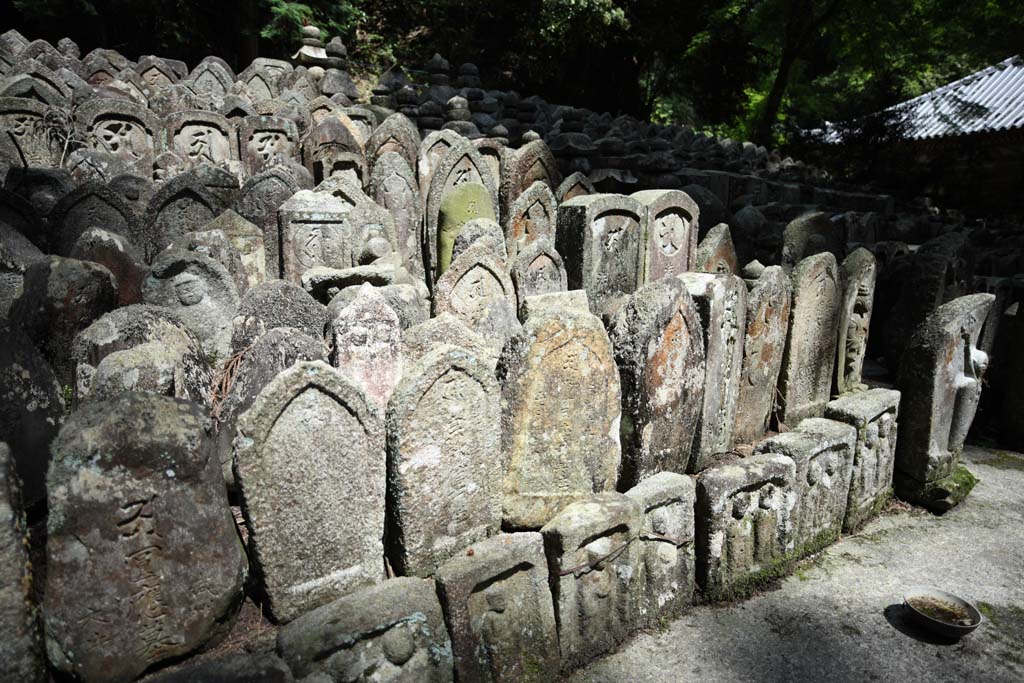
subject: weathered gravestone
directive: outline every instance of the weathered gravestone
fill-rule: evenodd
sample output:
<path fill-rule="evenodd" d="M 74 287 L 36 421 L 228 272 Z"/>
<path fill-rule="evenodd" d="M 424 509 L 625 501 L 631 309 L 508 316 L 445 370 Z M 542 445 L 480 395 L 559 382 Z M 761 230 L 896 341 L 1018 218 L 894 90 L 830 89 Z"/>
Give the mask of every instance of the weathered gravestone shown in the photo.
<path fill-rule="evenodd" d="M 89 228 L 80 235 L 70 252 L 71 258 L 100 264 L 109 270 L 114 278 L 118 298 L 117 303 L 119 307 L 140 303 L 142 284 L 148 272 L 143 253 L 134 246 L 126 237 L 98 228 Z"/>
<path fill-rule="evenodd" d="M 705 373 L 703 401 L 687 472 L 696 473 L 706 468 L 732 447 L 743 350 L 742 338 L 745 327 L 746 289 L 739 277 L 725 274 L 686 273 L 678 277 L 686 286 L 700 316 L 705 352 Z"/>
<path fill-rule="evenodd" d="M 508 150 L 502 164 L 502 175 L 500 182 L 501 207 L 503 215 L 512 216 L 514 212 L 512 207 L 516 200 L 536 182 L 540 182 L 547 186 L 548 190 L 553 194 L 563 180 L 555 159 L 547 144 L 541 140 L 533 140 L 516 149 Z"/>
<path fill-rule="evenodd" d="M 619 379 L 610 342 L 600 320 L 587 312 L 554 304 L 529 315 L 521 331 L 509 340 L 500 357 L 496 375 L 502 385 L 502 453 L 504 477 L 503 522 L 510 528 L 538 529 L 567 504 L 596 492 L 614 490 L 620 462 L 619 427 L 621 412 Z"/>
<path fill-rule="evenodd" d="M 500 226 L 492 220 L 484 218 L 478 218 L 466 222 L 456 236 L 452 246 L 452 260 L 456 259 L 463 252 L 478 242 L 483 242 L 497 255 L 504 259 L 508 257 L 504 236 Z"/>
<path fill-rule="evenodd" d="M 699 207 L 685 192 L 677 190 L 646 190 L 634 193 L 630 196 L 646 206 L 648 211 L 648 224 L 644 257 L 643 282 L 651 282 L 696 269 L 695 265 L 699 219 Z"/>
<path fill-rule="evenodd" d="M 842 232 L 829 218 L 828 214 L 821 212 L 811 212 L 798 217 L 789 223 L 784 230 L 781 257 L 781 264 L 786 271 L 794 269 L 803 259 L 829 251 L 837 261 L 843 257 L 845 249 Z"/>
<path fill-rule="evenodd" d="M 556 231 L 556 202 L 551 190 L 547 184 L 542 181 L 535 181 L 512 202 L 508 215 L 504 216 L 506 227 L 506 245 L 509 255 L 513 257 L 522 249 L 534 241 L 543 238 L 554 240 Z"/>
<path fill-rule="evenodd" d="M 244 218 L 233 210 L 229 209 L 224 211 L 202 228 L 202 232 L 222 231 L 239 255 L 246 285 L 239 290 L 240 294 L 261 283 L 267 279 L 266 258 L 263 233 L 257 226 Z"/>
<path fill-rule="evenodd" d="M 401 353 L 406 363 L 411 365 L 437 347 L 444 344 L 454 346 L 465 350 L 492 370 L 496 364 L 500 350 L 490 344 L 451 313 L 443 313 L 411 327 L 403 332 L 401 343 Z"/>
<path fill-rule="evenodd" d="M 151 173 L 157 144 L 162 137 L 163 127 L 158 116 L 142 105 L 126 100 L 107 98 L 93 98 L 82 103 L 75 112 L 75 117 L 91 148 L 108 154 L 127 165 L 132 171 L 145 177 Z"/>
<path fill-rule="evenodd" d="M 434 273 L 435 280 L 444 271 L 446 254 L 440 243 L 449 239 L 453 241 L 462 224 L 473 218 L 489 218 L 497 221 L 498 191 L 497 186 L 479 152 L 469 141 L 459 138 L 459 142 L 446 151 L 432 171 L 429 185 L 424 198 L 424 240 L 429 256 L 429 270 Z M 482 186 L 487 191 L 482 191 L 478 186 Z M 468 184 L 472 190 L 463 187 Z"/>
<path fill-rule="evenodd" d="M 459 134 L 449 130 L 438 130 L 430 132 L 423 137 L 417 152 L 416 171 L 421 195 L 426 195 L 430 187 L 431 179 L 435 170 L 442 159 L 450 149 L 464 140 Z"/>
<path fill-rule="evenodd" d="M 379 413 L 355 382 L 322 361 L 300 362 L 277 375 L 260 393 L 250 409 L 239 418 L 234 453 L 235 477 L 241 491 L 251 553 L 259 570 L 273 617 L 284 623 L 307 611 L 384 578 L 382 533 L 384 528 L 385 486 L 384 430 Z"/>
<path fill-rule="evenodd" d="M 288 665 L 294 675 L 310 683 L 352 681 L 403 681 L 429 683 L 451 683 L 453 660 L 451 647 L 433 581 L 414 578 L 395 578 L 344 597 L 302 615 L 279 631 L 276 650 Z"/>
<path fill-rule="evenodd" d="M 640 561 L 643 596 L 638 602 L 637 624 L 642 628 L 656 628 L 689 609 L 692 604 L 695 585 L 695 522 L 694 518 L 695 496 L 695 481 L 688 476 L 671 472 L 662 472 L 644 480 L 626 492 L 626 496 L 638 502 L 644 511 L 644 526 L 639 538 L 641 554 Z"/>
<path fill-rule="evenodd" d="M 267 278 L 280 277 L 282 271 L 280 250 L 281 238 L 278 223 L 277 210 L 300 189 L 299 183 L 284 165 L 277 165 L 270 167 L 247 180 L 234 204 L 234 211 L 258 227 L 262 232 L 265 257 L 265 265 L 264 270 Z"/>
<path fill-rule="evenodd" d="M 10 319 L 18 323 L 48 361 L 61 385 L 71 386 L 73 382 L 73 367 L 67 352 L 77 334 L 105 313 L 117 306 L 117 295 L 113 277 L 107 269 L 99 264 L 54 256 L 33 263 L 25 270 L 22 294 L 11 304 Z"/>
<path fill-rule="evenodd" d="M 294 122 L 286 118 L 275 116 L 247 116 L 238 123 L 239 152 L 244 171 L 252 177 L 274 165 L 284 161 L 298 160 L 300 152 L 299 132 Z"/>
<path fill-rule="evenodd" d="M 739 383 L 733 442 L 745 445 L 760 439 L 768 429 L 776 394 L 777 382 L 782 363 L 790 317 L 791 292 L 789 279 L 780 266 L 769 266 L 754 280 L 747 280 L 747 304 L 746 327 L 743 345 L 743 360 Z"/>
<path fill-rule="evenodd" d="M 410 366 L 392 396 L 388 407 L 387 430 L 389 497 L 387 552 L 393 566 L 400 574 L 426 576 L 465 547 L 501 530 L 501 461 L 489 456 L 498 452 L 500 441 L 500 392 L 489 368 L 464 350 L 442 344 Z"/>
<path fill-rule="evenodd" d="M 797 494 L 797 506 L 795 510 L 795 554 L 797 558 L 812 554 L 837 540 L 841 531 L 847 506 L 857 438 L 856 430 L 847 424 L 820 418 L 809 418 L 802 421 L 794 430 L 774 436 L 758 443 L 755 452 L 785 455 L 794 461 L 796 468 L 795 490 Z"/>
<path fill-rule="evenodd" d="M 598 193 L 591 182 L 588 180 L 586 175 L 580 172 L 575 172 L 565 178 L 557 188 L 555 194 L 558 205 L 580 196 Z"/>
<path fill-rule="evenodd" d="M 497 349 L 503 347 L 506 340 L 521 328 L 516 313 L 516 294 L 505 263 L 486 243 L 477 243 L 470 247 L 457 258 L 435 284 L 433 307 L 435 315 L 450 312 Z"/>
<path fill-rule="evenodd" d="M 457 676 L 460 681 L 538 683 L 552 678 L 559 665 L 558 641 L 542 535 L 531 532 L 504 534 L 473 544 L 471 553 L 454 557 L 441 567 L 437 574 L 438 591 L 450 632 Z"/>
<path fill-rule="evenodd" d="M 725 223 L 721 223 L 710 229 L 697 248 L 692 270 L 711 273 L 740 275 L 739 262 L 729 228 Z"/>
<path fill-rule="evenodd" d="M 299 286 L 280 280 L 269 280 L 245 292 L 241 299 L 236 315 L 232 321 L 232 334 L 231 341 L 232 353 L 243 351 L 265 332 L 278 327 L 294 327 L 313 338 L 322 340 L 327 322 L 327 309 Z"/>
<path fill-rule="evenodd" d="M 221 230 L 199 230 L 194 232 L 190 232 L 176 239 L 168 246 L 167 250 L 178 250 L 195 252 L 219 262 L 229 273 L 235 285 L 237 293 L 241 296 L 248 288 L 248 282 L 240 255 L 232 243 Z"/>
<path fill-rule="evenodd" d="M 493 222 L 497 219 L 490 196 L 485 186 L 480 183 L 465 182 L 456 186 L 443 197 L 439 208 L 435 233 L 427 232 L 425 237 L 429 242 L 430 255 L 434 280 L 439 279 L 452 264 L 455 241 L 468 224 L 484 220 Z"/>
<path fill-rule="evenodd" d="M 90 228 L 97 227 L 126 237 L 137 247 L 141 247 L 142 236 L 139 217 L 126 199 L 103 184 L 96 182 L 85 182 L 61 199 L 52 210 L 49 219 L 51 227 L 50 249 L 56 254 L 69 255 L 80 235 Z"/>
<path fill-rule="evenodd" d="M 361 191 L 349 202 L 334 192 L 318 191 L 299 191 L 280 207 L 278 214 L 281 236 L 283 278 L 299 284 L 303 273 L 314 267 L 323 266 L 342 269 L 369 264 L 395 250 L 396 242 L 394 221 L 388 212 L 367 198 Z"/>
<path fill-rule="evenodd" d="M 424 274 L 423 256 L 420 238 L 420 231 L 422 206 L 418 186 L 411 168 L 399 153 L 392 151 L 387 151 L 374 163 L 369 185 L 369 195 L 375 202 L 389 211 L 394 218 L 398 248 L 406 267 L 415 275 L 422 278 Z"/>
<path fill-rule="evenodd" d="M 366 156 L 374 170 L 387 153 L 398 154 L 404 161 L 411 173 L 416 168 L 418 153 L 420 145 L 420 135 L 415 123 L 401 113 L 395 113 L 388 116 L 372 131 L 365 145 Z"/>
<path fill-rule="evenodd" d="M 848 533 L 854 532 L 868 520 L 878 514 L 892 496 L 892 483 L 897 437 L 897 420 L 901 394 L 894 390 L 878 388 L 843 396 L 826 405 L 825 418 L 852 425 L 857 431 L 857 435 L 849 495 L 843 525 L 843 532 Z"/>
<path fill-rule="evenodd" d="M 975 294 L 957 298 L 939 307 L 916 331 L 908 344 L 901 363 L 898 385 L 901 395 L 901 410 L 894 479 L 896 494 L 902 499 L 921 504 L 940 512 L 955 506 L 968 495 L 976 480 L 959 461 L 964 443 L 979 401 L 989 357 L 976 346 L 982 327 L 995 298 L 993 294 Z"/>
<path fill-rule="evenodd" d="M 619 490 L 626 490 L 640 481 L 661 471 L 684 472 L 689 463 L 704 396 L 705 364 L 703 333 L 698 312 L 683 283 L 674 278 L 649 284 L 633 294 L 619 310 L 609 325 L 609 336 L 613 346 L 622 389 L 622 418 L 619 432 L 622 449 L 622 461 L 619 477 Z"/>
<path fill-rule="evenodd" d="M 0 626 L 5 634 L 0 647 L 0 680 L 23 683 L 42 683 L 46 678 L 42 655 L 42 642 L 38 609 L 33 600 L 31 592 L 33 568 L 28 555 L 28 531 L 22 504 L 20 479 L 15 469 L 15 463 L 7 444 L 0 442 Z"/>
<path fill-rule="evenodd" d="M 540 238 L 520 250 L 510 264 L 510 275 L 516 292 L 517 306 L 521 317 L 526 298 L 542 294 L 568 291 L 567 277 L 563 261 L 555 248 L 553 240 Z"/>
<path fill-rule="evenodd" d="M 130 681 L 155 664 L 190 653 L 219 634 L 239 603 L 246 572 L 245 555 L 230 516 L 218 461 L 204 432 L 204 418 L 196 404 L 152 394 L 125 393 L 110 401 L 87 404 L 70 416 L 52 446 L 53 460 L 48 477 L 47 567 L 44 609 L 48 657 L 57 670 L 85 681 Z"/>
<path fill-rule="evenodd" d="M 403 363 L 400 351 L 401 329 L 398 317 L 381 293 L 370 284 L 363 284 L 353 301 L 336 315 L 330 323 L 331 337 L 333 341 L 332 364 L 360 385 L 368 398 L 383 412 L 386 408 L 392 392 L 402 376 Z"/>
<path fill-rule="evenodd" d="M 565 507 L 542 528 L 557 626 L 562 672 L 566 673 L 615 648 L 637 627 L 644 586 L 641 577 L 641 536 L 645 527 L 642 507 L 637 501 L 619 493 L 600 493 Z"/>
<path fill-rule="evenodd" d="M 106 314 L 76 336 L 70 353 L 74 366 L 74 398 L 77 403 L 111 398 L 122 391 L 149 392 L 184 399 L 207 406 L 211 403 L 213 373 L 199 339 L 176 314 L 166 308 L 147 305 L 134 305 L 117 309 Z"/>
<path fill-rule="evenodd" d="M 788 334 L 778 384 L 779 393 L 777 419 L 780 424 L 795 426 L 804 418 L 821 416 L 830 396 L 836 355 L 837 333 L 841 304 L 840 282 L 835 258 L 828 252 L 808 257 L 795 266 L 791 274 L 792 294 Z"/>
<path fill-rule="evenodd" d="M 404 330 L 426 321 L 429 317 L 429 303 L 416 287 L 410 284 L 399 283 L 395 284 L 374 285 L 375 289 L 379 292 L 398 317 L 400 326 Z M 333 319 L 357 297 L 362 285 L 351 285 L 343 288 L 332 298 L 328 306 L 328 318 Z"/>
<path fill-rule="evenodd" d="M 860 382 L 866 351 L 875 291 L 876 259 L 867 249 L 857 248 L 842 262 L 843 295 L 838 324 L 837 354 L 834 381 L 834 395 L 840 395 L 849 391 L 863 390 L 867 387 Z"/>
<path fill-rule="evenodd" d="M 155 259 L 150 273 L 143 285 L 143 299 L 146 303 L 165 307 L 174 311 L 202 343 L 204 351 L 214 365 L 230 357 L 232 320 L 239 308 L 239 297 L 232 277 L 219 262 L 197 253 L 180 251 L 165 251 Z"/>
<path fill-rule="evenodd" d="M 165 145 L 167 149 L 179 155 L 189 167 L 204 163 L 226 164 L 238 161 L 239 157 L 237 132 L 234 123 L 219 113 L 207 111 L 189 110 L 174 112 L 164 118 Z"/>
<path fill-rule="evenodd" d="M 218 399 L 214 404 L 211 412 L 217 437 L 217 450 L 226 484 L 233 488 L 235 484 L 232 448 L 238 417 L 250 408 L 263 388 L 280 373 L 299 361 L 325 360 L 326 356 L 323 340 L 319 337 L 314 338 L 293 327 L 275 327 L 255 339 L 250 348 L 240 355 L 231 375 L 229 387 L 225 385 L 226 377 L 221 373 Z"/>
<path fill-rule="evenodd" d="M 646 250 L 647 208 L 637 200 L 621 195 L 599 194 L 578 197 L 559 206 L 556 246 L 565 263 L 569 289 L 585 289 L 594 313 L 599 315 L 612 312 L 622 298 L 634 292 L 640 284 Z"/>
<path fill-rule="evenodd" d="M 783 455 L 766 453 L 720 463 L 704 472 L 697 480 L 696 528 L 697 581 L 705 596 L 712 601 L 746 597 L 763 583 L 785 573 L 792 560 L 795 538 L 797 494 L 795 490 L 796 466 L 793 460 Z"/>

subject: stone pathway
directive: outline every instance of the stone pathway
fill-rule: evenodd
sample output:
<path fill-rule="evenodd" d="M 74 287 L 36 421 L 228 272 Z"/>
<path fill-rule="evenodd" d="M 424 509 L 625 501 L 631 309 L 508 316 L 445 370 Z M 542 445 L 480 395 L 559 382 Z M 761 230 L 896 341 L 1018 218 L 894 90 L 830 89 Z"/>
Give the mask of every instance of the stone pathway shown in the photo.
<path fill-rule="evenodd" d="M 914 510 L 885 515 L 869 523 L 860 533 L 845 538 L 782 582 L 780 587 L 731 606 L 699 606 L 661 632 L 638 634 L 619 651 L 578 672 L 569 680 L 573 683 L 605 683 L 766 681 L 948 681 L 995 682 L 1024 681 L 1024 455 L 968 447 L 964 460 L 981 481 L 964 504 L 941 517 Z M 972 599 L 989 618 L 975 633 L 956 643 L 942 642 L 902 621 L 902 589 L 916 585 L 931 585 Z"/>

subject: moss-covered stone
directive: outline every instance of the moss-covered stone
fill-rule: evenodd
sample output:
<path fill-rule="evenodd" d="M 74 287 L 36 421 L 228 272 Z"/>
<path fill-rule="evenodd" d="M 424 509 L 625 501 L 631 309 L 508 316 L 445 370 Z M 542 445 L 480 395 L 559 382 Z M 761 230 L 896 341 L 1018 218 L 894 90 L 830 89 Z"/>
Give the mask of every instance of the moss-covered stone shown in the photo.
<path fill-rule="evenodd" d="M 979 480 L 963 464 L 958 463 L 947 476 L 932 482 L 918 482 L 897 474 L 896 480 L 898 495 L 904 500 L 921 505 L 931 511 L 940 514 L 953 508 L 967 497 Z"/>
<path fill-rule="evenodd" d="M 443 197 L 440 208 L 437 237 L 437 278 L 450 267 L 455 239 L 467 222 L 481 218 L 496 220 L 494 209 L 489 191 L 482 183 L 465 182 L 457 186 Z"/>

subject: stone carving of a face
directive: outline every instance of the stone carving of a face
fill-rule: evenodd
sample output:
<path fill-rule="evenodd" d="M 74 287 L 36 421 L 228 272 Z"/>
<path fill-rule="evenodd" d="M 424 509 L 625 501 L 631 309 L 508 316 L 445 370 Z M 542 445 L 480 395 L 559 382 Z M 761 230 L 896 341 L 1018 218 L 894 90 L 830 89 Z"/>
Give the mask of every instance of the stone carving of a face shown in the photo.
<path fill-rule="evenodd" d="M 174 280 L 174 289 L 180 303 L 184 306 L 193 306 L 198 304 L 204 299 L 206 292 L 205 284 L 202 279 L 191 273 L 185 272 L 176 276 Z"/>

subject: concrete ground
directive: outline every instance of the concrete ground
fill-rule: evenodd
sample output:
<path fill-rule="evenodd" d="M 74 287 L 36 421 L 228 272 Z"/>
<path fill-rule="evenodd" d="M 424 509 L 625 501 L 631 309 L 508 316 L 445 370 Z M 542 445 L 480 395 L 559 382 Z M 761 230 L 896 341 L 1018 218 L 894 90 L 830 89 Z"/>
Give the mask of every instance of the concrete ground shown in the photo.
<path fill-rule="evenodd" d="M 571 676 L 570 683 L 721 682 L 821 681 L 992 682 L 1024 681 L 1024 455 L 969 447 L 963 459 L 981 481 L 963 504 L 941 517 L 913 509 L 893 510 L 868 524 L 860 533 L 845 537 L 769 591 L 734 605 L 697 607 L 661 632 L 639 634 L 617 651 Z M 913 627 L 903 619 L 902 590 L 914 585 L 930 585 L 972 600 L 987 617 L 978 630 L 958 642 L 945 642 Z"/>

